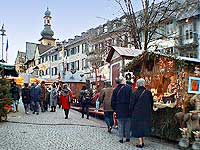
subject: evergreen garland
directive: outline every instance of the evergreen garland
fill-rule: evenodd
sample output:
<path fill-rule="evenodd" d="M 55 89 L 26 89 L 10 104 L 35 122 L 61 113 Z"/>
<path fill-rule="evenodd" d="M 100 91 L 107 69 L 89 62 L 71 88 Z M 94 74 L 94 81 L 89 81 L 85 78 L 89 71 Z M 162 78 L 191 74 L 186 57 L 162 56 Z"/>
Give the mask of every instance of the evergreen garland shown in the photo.
<path fill-rule="evenodd" d="M 131 62 L 128 63 L 124 69 L 124 71 L 133 70 L 134 68 L 134 71 L 137 65 L 137 68 L 139 64 L 142 65 L 141 60 L 144 61 L 150 62 L 154 60 L 158 61 L 160 57 L 164 57 L 172 60 L 176 63 L 174 63 L 175 65 L 175 69 L 178 70 L 184 66 L 188 66 L 188 64 L 185 60 L 179 59 L 178 59 L 176 55 L 169 55 L 153 52 L 144 52 L 144 53 L 133 58 Z M 189 72 L 193 72 L 194 70 L 195 64 L 193 63 L 189 63 Z M 153 65 L 155 64 L 150 64 Z"/>
<path fill-rule="evenodd" d="M 0 121 L 2 121 L 2 118 L 7 119 L 7 112 L 8 114 L 11 109 L 12 99 L 11 100 L 10 89 L 10 84 L 8 80 L 4 79 L 0 79 Z"/>

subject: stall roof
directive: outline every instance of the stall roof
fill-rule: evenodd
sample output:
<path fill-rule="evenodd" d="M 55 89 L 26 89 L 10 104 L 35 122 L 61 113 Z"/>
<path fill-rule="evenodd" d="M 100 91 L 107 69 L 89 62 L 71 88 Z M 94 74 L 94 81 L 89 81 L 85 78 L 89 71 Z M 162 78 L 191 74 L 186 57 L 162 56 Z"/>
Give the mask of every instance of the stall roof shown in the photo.
<path fill-rule="evenodd" d="M 15 69 L 15 67 L 16 66 L 5 63 L 0 63 L 0 70 L 5 70 L 3 72 L 4 76 L 18 76 L 18 74 Z"/>
<path fill-rule="evenodd" d="M 179 56 L 178 58 L 183 60 L 195 62 L 200 63 L 200 59 L 194 58 L 183 57 Z"/>
<path fill-rule="evenodd" d="M 72 75 L 71 71 L 67 71 L 63 74 L 62 72 L 61 75 L 61 80 L 62 82 L 73 83 L 86 83 L 86 80 L 84 74 L 82 72 L 78 72 L 78 71 L 73 74 Z"/>
<path fill-rule="evenodd" d="M 159 52 L 152 51 L 148 51 L 145 53 L 140 54 L 142 55 L 137 55 L 142 57 L 137 57 L 133 58 L 131 62 L 128 63 L 130 64 L 127 64 L 126 68 L 131 65 L 131 66 L 135 66 L 142 61 L 144 60 L 142 59 L 147 53 L 147 55 L 151 54 L 155 54 L 156 55 L 170 58 L 176 60 L 181 60 L 188 63 L 192 63 L 199 64 L 200 66 L 200 59 L 194 58 L 184 57 L 180 56 L 170 55 Z"/>
<path fill-rule="evenodd" d="M 0 63 L 0 68 L 8 69 L 12 69 L 11 70 L 15 68 L 15 66 L 7 63 Z"/>
<path fill-rule="evenodd" d="M 128 57 L 132 58 L 142 54 L 144 51 L 145 50 L 143 50 L 132 48 L 123 47 L 111 46 L 111 48 L 108 55 L 106 59 L 107 62 L 110 62 L 115 51 L 121 56 L 124 57 Z"/>

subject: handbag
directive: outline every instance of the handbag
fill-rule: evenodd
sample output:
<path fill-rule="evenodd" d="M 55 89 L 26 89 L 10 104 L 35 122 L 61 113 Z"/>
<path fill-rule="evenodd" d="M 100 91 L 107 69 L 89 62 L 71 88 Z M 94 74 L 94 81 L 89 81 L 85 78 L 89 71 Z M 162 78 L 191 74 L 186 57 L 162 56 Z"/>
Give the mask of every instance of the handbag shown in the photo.
<path fill-rule="evenodd" d="M 68 102 L 71 103 L 72 101 L 71 97 L 68 95 Z"/>
<path fill-rule="evenodd" d="M 119 99 L 119 94 L 121 90 L 126 86 L 124 85 L 122 86 L 121 86 L 117 93 L 117 97 L 116 102 L 117 103 L 121 102 L 117 99 Z M 114 102 L 113 104 L 111 100 L 111 106 L 114 111 L 115 111 L 116 104 Z"/>
<path fill-rule="evenodd" d="M 72 101 L 72 99 L 69 94 L 69 90 L 64 89 L 61 91 L 61 95 L 63 95 L 63 96 L 68 98 L 68 102 L 71 103 Z"/>
<path fill-rule="evenodd" d="M 141 94 L 138 99 L 139 100 L 144 93 L 146 91 L 144 90 Z"/>
<path fill-rule="evenodd" d="M 118 98 L 120 91 L 126 86 L 125 85 L 121 86 L 122 87 L 118 90 L 117 95 Z"/>
<path fill-rule="evenodd" d="M 137 104 L 139 100 L 142 96 L 146 90 L 143 90 L 143 91 L 139 97 L 138 98 L 136 103 L 134 104 L 132 109 L 134 110 L 135 105 Z M 131 109 L 131 107 L 128 108 Z"/>

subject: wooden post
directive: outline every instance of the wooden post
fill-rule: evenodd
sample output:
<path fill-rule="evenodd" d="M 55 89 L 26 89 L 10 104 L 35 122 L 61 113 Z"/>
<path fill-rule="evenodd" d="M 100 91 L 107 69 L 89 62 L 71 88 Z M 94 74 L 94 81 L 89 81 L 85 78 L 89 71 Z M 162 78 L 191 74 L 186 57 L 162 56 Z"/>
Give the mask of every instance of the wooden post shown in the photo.
<path fill-rule="evenodd" d="M 125 61 L 123 57 L 122 58 L 122 69 L 126 68 L 125 67 Z M 125 74 L 125 71 L 123 69 L 122 71 L 122 76 L 126 75 Z"/>

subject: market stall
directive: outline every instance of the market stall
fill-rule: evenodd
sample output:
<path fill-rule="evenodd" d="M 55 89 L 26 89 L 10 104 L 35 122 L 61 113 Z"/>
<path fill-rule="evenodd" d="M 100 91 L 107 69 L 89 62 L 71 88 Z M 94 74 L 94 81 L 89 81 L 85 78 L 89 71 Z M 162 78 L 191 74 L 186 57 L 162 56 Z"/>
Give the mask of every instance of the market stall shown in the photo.
<path fill-rule="evenodd" d="M 18 76 L 17 71 L 16 73 L 15 67 L 16 66 L 5 63 L 0 63 L 0 76 L 3 77 L 11 76 L 15 77 Z"/>
<path fill-rule="evenodd" d="M 31 86 L 32 83 L 41 82 L 41 80 L 37 78 L 32 77 L 34 78 L 29 78 L 29 81 L 25 81 L 25 78 L 22 76 L 18 77 L 9 77 L 6 79 L 10 80 L 15 81 L 18 86 L 23 86 L 25 82 L 26 83 L 29 83 Z"/>
<path fill-rule="evenodd" d="M 60 81 L 62 81 L 64 83 L 70 84 L 69 85 L 72 92 L 73 98 L 73 103 L 75 106 L 78 102 L 79 95 L 81 88 L 82 90 L 83 85 L 87 84 L 86 83 L 86 80 L 83 73 L 81 72 L 79 72 L 75 70 L 70 70 L 72 71 L 67 71 L 63 73 L 61 73 L 61 76 Z"/>
<path fill-rule="evenodd" d="M 138 78 L 143 77 L 146 81 L 146 85 L 147 89 L 151 90 L 154 100 L 153 125 L 152 135 L 157 136 L 164 139 L 173 140 L 179 140 L 181 137 L 181 131 L 179 128 L 191 128 L 190 135 L 194 127 L 187 125 L 187 122 L 183 123 L 184 119 L 184 115 L 187 114 L 193 115 L 200 112 L 197 108 L 192 107 L 194 103 L 191 103 L 191 98 L 196 95 L 200 93 L 200 77 L 200 61 L 195 59 L 181 58 L 175 58 L 175 57 L 158 53 L 146 52 L 136 57 L 126 66 L 125 71 L 132 71 L 135 77 Z M 195 129 L 200 130 L 199 123 Z M 182 114 L 179 116 L 177 115 Z"/>

